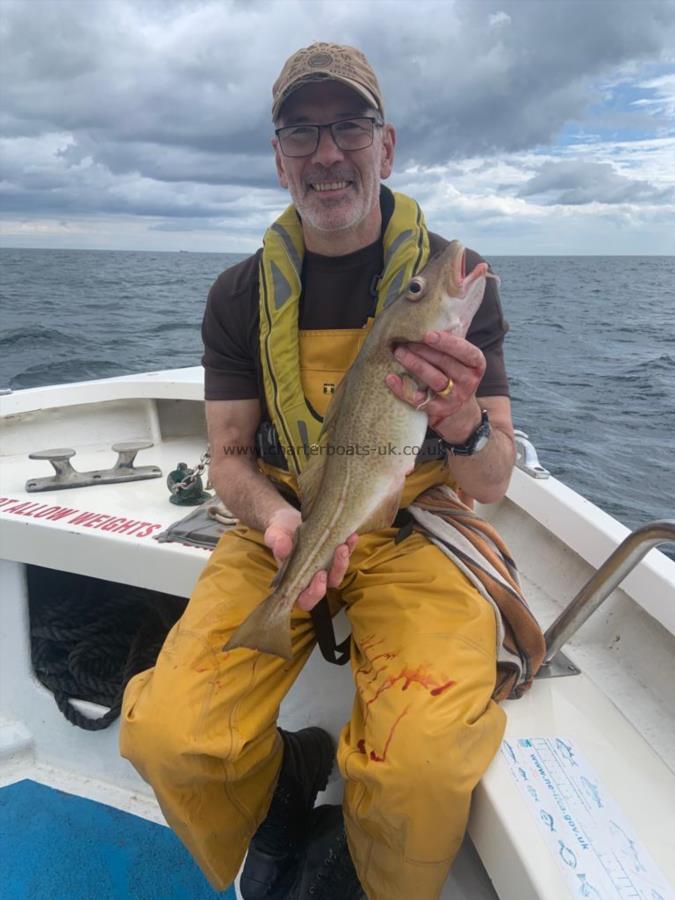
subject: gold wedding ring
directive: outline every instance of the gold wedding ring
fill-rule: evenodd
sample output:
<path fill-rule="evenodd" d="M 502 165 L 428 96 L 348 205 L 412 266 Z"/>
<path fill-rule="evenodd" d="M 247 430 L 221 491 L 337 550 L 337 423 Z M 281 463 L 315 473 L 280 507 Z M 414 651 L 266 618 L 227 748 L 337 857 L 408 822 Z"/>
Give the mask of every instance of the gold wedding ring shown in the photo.
<path fill-rule="evenodd" d="M 446 397 L 450 395 L 454 388 L 454 382 L 452 378 L 448 377 L 448 381 L 446 386 L 441 390 L 436 392 L 438 396 Z"/>

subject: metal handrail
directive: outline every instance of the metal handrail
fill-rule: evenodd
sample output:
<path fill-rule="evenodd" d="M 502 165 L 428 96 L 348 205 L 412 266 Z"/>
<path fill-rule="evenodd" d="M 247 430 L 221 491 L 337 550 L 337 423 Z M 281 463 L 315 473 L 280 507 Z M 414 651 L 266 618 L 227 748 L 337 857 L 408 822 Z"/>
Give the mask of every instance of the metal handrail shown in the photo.
<path fill-rule="evenodd" d="M 617 547 L 544 634 L 547 650 L 543 665 L 547 665 L 560 649 L 652 548 L 663 543 L 675 542 L 675 518 L 650 523 L 635 530 Z"/>

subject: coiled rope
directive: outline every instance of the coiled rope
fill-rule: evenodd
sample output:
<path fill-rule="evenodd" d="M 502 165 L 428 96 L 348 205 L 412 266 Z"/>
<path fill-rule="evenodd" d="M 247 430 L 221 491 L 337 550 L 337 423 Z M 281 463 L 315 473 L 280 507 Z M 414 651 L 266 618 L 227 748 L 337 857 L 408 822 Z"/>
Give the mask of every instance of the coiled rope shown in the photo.
<path fill-rule="evenodd" d="M 35 674 L 39 681 L 52 692 L 59 709 L 72 724 L 89 731 L 104 730 L 120 715 L 124 687 L 135 674 L 153 666 L 168 632 L 180 616 L 186 604 L 185 599 L 157 592 L 35 567 L 28 567 L 32 661 Z M 73 699 L 85 700 L 110 708 L 100 718 L 89 718 L 72 704 Z"/>

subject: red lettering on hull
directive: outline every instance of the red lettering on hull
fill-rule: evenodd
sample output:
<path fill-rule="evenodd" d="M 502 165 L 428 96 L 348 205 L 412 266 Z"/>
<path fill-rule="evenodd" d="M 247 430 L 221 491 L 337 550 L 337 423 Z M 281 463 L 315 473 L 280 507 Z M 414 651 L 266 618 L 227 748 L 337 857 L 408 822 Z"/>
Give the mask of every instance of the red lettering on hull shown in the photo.
<path fill-rule="evenodd" d="M 31 501 L 20 501 L 15 498 L 0 497 L 0 512 L 10 515 L 23 516 L 36 519 L 43 519 L 48 522 L 66 520 L 69 525 L 100 530 L 112 533 L 126 534 L 140 539 L 148 537 L 164 527 L 160 524 L 145 521 L 64 507 Z"/>

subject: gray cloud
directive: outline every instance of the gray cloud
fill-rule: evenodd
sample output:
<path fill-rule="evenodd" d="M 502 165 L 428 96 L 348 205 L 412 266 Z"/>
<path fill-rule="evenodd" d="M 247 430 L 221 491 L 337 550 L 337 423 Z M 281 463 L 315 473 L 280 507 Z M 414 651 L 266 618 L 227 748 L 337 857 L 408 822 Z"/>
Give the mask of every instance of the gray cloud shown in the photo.
<path fill-rule="evenodd" d="M 525 197 L 539 195 L 542 201 L 566 205 L 581 205 L 595 202 L 608 204 L 674 202 L 675 188 L 660 189 L 644 180 L 630 178 L 618 172 L 611 164 L 576 160 L 566 160 L 558 162 L 547 162 L 541 166 L 540 170 L 519 189 L 518 196 Z"/>
<path fill-rule="evenodd" d="M 143 177 L 163 182 L 189 182 L 214 185 L 247 185 L 253 187 L 271 187 L 277 184 L 269 152 L 257 155 L 244 152 L 234 152 L 231 146 L 223 147 L 221 152 L 207 152 L 203 150 L 183 147 L 161 146 L 150 143 L 93 142 L 88 139 L 81 139 L 58 153 L 69 164 L 78 164 L 88 157 L 104 166 L 115 176 L 134 171 Z"/>
<path fill-rule="evenodd" d="M 675 6 L 661 3 L 585 2 L 539 2 L 535 0 L 509 0 L 501 3 L 467 2 L 435 6 L 417 17 L 416 33 L 399 35 L 401 56 L 393 66 L 390 50 L 399 22 L 392 22 L 372 54 L 383 73 L 387 93 L 393 96 L 405 154 L 429 163 L 455 156 L 517 151 L 548 143 L 567 122 L 582 119 L 589 103 L 600 98 L 599 90 L 591 88 L 602 74 L 642 59 L 654 62 L 667 51 L 674 37 Z M 507 17 L 491 27 L 489 14 L 497 9 Z"/>
<path fill-rule="evenodd" d="M 576 2 L 572 0 L 475 0 L 399 2 L 259 2 L 116 0 L 4 0 L 1 35 L 2 132 L 9 140 L 3 149 L 3 207 L 15 213 L 119 213 L 212 220 L 259 191 L 278 199 L 269 145 L 271 85 L 286 55 L 321 36 L 363 47 L 379 73 L 390 116 L 399 130 L 399 164 L 416 161 L 427 166 L 472 156 L 526 150 L 547 143 L 570 121 L 581 120 L 602 76 L 661 59 L 675 43 L 675 5 L 660 0 Z M 623 187 L 636 199 L 648 197 L 648 184 L 640 195 L 639 182 L 613 184 L 607 171 L 592 177 L 579 169 L 580 183 L 554 188 L 565 203 L 581 203 L 594 178 L 604 185 L 604 196 L 618 196 Z M 524 189 L 534 195 L 548 175 L 543 169 Z M 35 158 L 25 162 L 28 138 Z"/>

